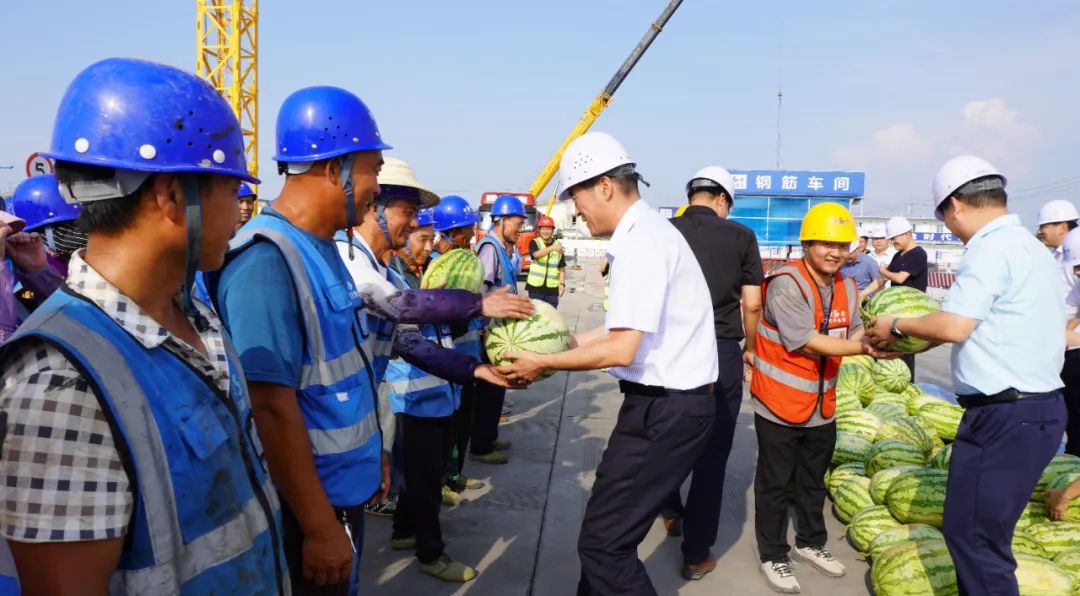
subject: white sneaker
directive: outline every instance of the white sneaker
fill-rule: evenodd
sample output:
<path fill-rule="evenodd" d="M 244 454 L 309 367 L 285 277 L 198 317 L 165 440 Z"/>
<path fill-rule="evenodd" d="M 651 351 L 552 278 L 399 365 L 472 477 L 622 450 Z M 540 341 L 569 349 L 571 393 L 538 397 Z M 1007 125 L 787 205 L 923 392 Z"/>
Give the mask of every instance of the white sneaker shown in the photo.
<path fill-rule="evenodd" d="M 800 586 L 792 571 L 789 559 L 781 560 L 761 563 L 760 566 L 762 572 L 770 586 L 774 591 L 784 593 L 799 593 L 801 590 Z"/>
<path fill-rule="evenodd" d="M 846 569 L 825 547 L 803 547 L 794 549 L 793 558 L 799 561 L 808 563 L 816 568 L 823 574 L 830 577 L 843 577 L 846 573 Z"/>

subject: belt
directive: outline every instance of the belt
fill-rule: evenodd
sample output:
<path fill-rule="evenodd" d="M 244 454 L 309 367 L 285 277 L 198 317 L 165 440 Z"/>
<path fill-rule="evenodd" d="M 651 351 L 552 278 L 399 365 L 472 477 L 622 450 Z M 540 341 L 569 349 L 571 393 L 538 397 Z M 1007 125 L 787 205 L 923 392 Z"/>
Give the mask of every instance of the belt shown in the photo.
<path fill-rule="evenodd" d="M 958 404 L 965 408 L 979 407 L 989 405 L 1014 402 L 1019 400 L 1049 395 L 1051 393 L 1035 393 L 1023 392 L 1010 388 L 992 395 L 980 394 L 975 394 L 959 396 L 957 398 Z"/>
<path fill-rule="evenodd" d="M 660 386 L 643 385 L 638 383 L 620 380 L 619 385 L 620 390 L 623 394 L 650 397 L 667 397 L 675 395 L 684 394 L 706 395 L 712 393 L 714 384 L 709 384 L 694 388 L 685 390 L 670 389 Z"/>

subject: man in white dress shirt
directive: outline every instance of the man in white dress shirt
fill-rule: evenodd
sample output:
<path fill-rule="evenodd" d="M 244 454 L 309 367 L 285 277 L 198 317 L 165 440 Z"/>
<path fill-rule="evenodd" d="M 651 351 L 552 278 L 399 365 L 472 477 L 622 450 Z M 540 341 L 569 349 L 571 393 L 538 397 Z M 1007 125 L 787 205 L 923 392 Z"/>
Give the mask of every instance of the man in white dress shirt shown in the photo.
<path fill-rule="evenodd" d="M 636 165 L 616 139 L 604 133 L 588 133 L 570 144 L 561 159 L 559 200 L 572 200 L 594 236 L 611 235 L 607 258 L 611 264 L 609 305 L 604 326 L 574 337 L 570 351 L 552 355 L 521 353 L 504 355 L 513 362 L 501 370 L 513 379 L 530 381 L 546 370 L 594 370 L 606 368 L 617 379 L 625 399 L 599 468 L 584 516 L 578 545 L 582 571 L 577 594 L 657 594 L 636 551 L 669 496 L 680 487 L 709 440 L 716 412 L 711 388 L 719 375 L 710 293 L 700 266 L 683 236 L 666 220 L 639 198 Z"/>
<path fill-rule="evenodd" d="M 1076 228 L 1080 217 L 1075 206 L 1069 200 L 1051 200 L 1044 204 L 1039 211 L 1037 235 L 1038 239 L 1049 248 L 1060 267 L 1059 273 L 1064 295 L 1068 295 L 1075 284 L 1077 279 L 1071 268 L 1063 264 L 1064 254 L 1064 241 L 1068 232 Z M 1076 309 L 1072 307 L 1067 307 L 1071 315 L 1076 315 Z"/>

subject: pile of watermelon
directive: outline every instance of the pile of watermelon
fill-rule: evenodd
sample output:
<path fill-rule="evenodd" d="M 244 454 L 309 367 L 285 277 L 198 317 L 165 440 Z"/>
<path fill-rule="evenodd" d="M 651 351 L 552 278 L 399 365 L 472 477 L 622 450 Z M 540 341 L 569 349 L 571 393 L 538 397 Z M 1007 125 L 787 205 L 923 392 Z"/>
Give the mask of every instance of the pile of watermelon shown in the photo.
<path fill-rule="evenodd" d="M 863 356 L 844 358 L 837 389 L 837 438 L 831 467 L 825 478 L 835 515 L 846 524 L 849 542 L 872 562 L 871 583 L 875 594 L 882 596 L 925 594 L 950 595 L 959 593 L 953 563 L 940 530 L 942 526 L 950 456 L 963 408 L 908 383 L 909 373 L 902 361 L 879 361 Z M 1071 503 L 1065 521 L 1051 521 L 1045 501 L 1047 489 L 1063 488 L 1080 477 L 1080 457 L 1059 453 L 1045 469 L 1017 525 L 1013 545 L 1021 594 L 1080 594 L 1080 499 Z"/>

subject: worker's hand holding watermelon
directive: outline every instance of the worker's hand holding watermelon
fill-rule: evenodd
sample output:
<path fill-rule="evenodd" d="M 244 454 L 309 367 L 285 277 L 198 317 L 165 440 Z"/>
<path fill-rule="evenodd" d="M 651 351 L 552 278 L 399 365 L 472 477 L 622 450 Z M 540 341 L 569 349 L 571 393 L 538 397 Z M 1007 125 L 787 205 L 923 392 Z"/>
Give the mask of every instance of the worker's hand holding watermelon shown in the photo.
<path fill-rule="evenodd" d="M 528 297 L 516 294 L 510 293 L 507 286 L 483 295 L 482 316 L 493 319 L 525 319 L 534 314 L 534 306 Z"/>

